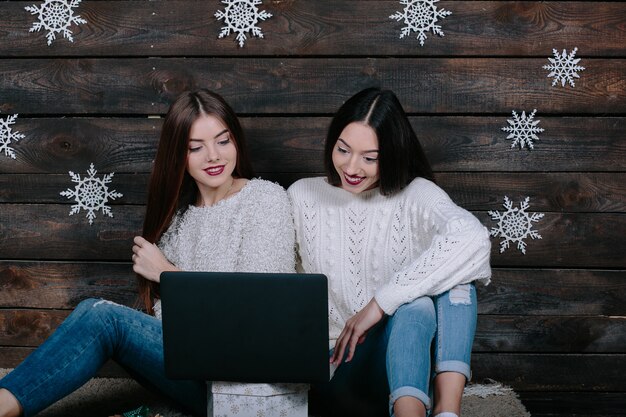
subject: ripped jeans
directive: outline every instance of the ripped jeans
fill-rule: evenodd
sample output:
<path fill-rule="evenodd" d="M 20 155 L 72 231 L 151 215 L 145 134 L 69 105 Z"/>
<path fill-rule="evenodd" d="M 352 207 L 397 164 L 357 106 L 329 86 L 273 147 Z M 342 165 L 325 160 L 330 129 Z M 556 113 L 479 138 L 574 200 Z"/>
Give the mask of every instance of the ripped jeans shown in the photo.
<path fill-rule="evenodd" d="M 23 407 L 25 417 L 32 416 L 80 387 L 92 377 L 108 359 L 113 359 L 140 383 L 169 397 L 195 415 L 206 415 L 207 396 L 206 383 L 201 381 L 169 380 L 164 373 L 161 321 L 142 312 L 104 300 L 90 299 L 81 302 L 52 335 L 9 374 L 0 381 L 0 388 L 5 388 L 13 394 Z"/>
<path fill-rule="evenodd" d="M 402 306 L 391 316 L 385 318 L 370 330 L 363 344 L 359 345 L 351 362 L 341 364 L 329 383 L 314 385 L 311 392 L 312 411 L 334 416 L 347 415 L 372 416 L 393 415 L 393 403 L 402 396 L 412 396 L 423 402 L 428 410 L 432 407 L 430 396 L 430 383 L 437 373 L 450 371 L 464 374 L 469 381 L 471 351 L 476 327 L 477 311 L 476 291 L 473 284 L 463 284 L 435 297 L 422 297 Z M 434 358 L 434 368 L 430 363 Z"/>

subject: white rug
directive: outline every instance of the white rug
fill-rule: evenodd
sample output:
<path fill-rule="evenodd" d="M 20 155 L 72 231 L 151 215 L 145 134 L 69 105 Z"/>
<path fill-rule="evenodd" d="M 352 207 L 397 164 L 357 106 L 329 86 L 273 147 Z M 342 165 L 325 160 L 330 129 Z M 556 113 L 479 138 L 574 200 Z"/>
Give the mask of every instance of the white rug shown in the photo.
<path fill-rule="evenodd" d="M 141 405 L 147 405 L 154 414 L 158 413 L 165 417 L 191 417 L 176 410 L 171 404 L 148 391 L 131 379 L 115 378 L 94 378 L 78 390 L 40 413 L 38 417 L 103 417 L 117 414 L 134 409 Z M 466 389 L 462 406 L 462 417 L 531 417 L 517 397 L 513 390 L 498 383 L 494 382 L 487 384 L 470 384 Z M 0 368 L 0 378 L 10 370 Z"/>

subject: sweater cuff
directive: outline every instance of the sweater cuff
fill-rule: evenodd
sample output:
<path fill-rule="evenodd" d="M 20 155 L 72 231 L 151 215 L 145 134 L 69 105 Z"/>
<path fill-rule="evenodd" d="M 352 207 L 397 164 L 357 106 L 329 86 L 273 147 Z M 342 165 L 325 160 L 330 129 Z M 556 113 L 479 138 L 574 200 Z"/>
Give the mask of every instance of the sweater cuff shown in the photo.
<path fill-rule="evenodd" d="M 388 315 L 393 315 L 398 308 L 405 302 L 398 298 L 395 289 L 390 285 L 386 285 L 378 290 L 375 294 L 374 298 L 383 311 Z"/>

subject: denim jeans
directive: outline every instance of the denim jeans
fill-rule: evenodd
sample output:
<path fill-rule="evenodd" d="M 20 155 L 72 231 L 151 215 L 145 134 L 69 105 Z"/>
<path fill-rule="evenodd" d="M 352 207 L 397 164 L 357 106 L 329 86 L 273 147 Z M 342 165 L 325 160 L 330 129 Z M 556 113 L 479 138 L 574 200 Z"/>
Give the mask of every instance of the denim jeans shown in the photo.
<path fill-rule="evenodd" d="M 207 395 L 206 382 L 200 381 L 169 380 L 164 373 L 162 329 L 160 320 L 141 312 L 105 300 L 89 299 L 80 303 L 70 315 L 46 341 L 0 382 L 0 388 L 6 388 L 17 398 L 23 408 L 25 417 L 32 416 L 80 387 L 90 379 L 108 359 L 113 359 L 140 383 L 169 397 L 187 411 L 200 416 L 206 416 Z"/>
<path fill-rule="evenodd" d="M 435 307 L 437 315 L 437 330 L 435 338 L 435 361 L 434 374 L 451 371 L 463 374 L 469 382 L 471 378 L 470 364 L 471 358 L 471 353 L 477 322 L 477 302 L 475 284 L 465 284 L 456 286 L 446 293 L 434 297 Z"/>
<path fill-rule="evenodd" d="M 450 371 L 462 373 L 469 379 L 471 350 L 476 324 L 476 297 L 474 284 L 458 286 L 447 292 L 435 297 L 422 297 L 402 306 L 391 316 L 385 318 L 370 330 L 363 344 L 358 345 L 352 361 L 339 366 L 330 382 L 311 386 L 311 406 L 313 411 L 328 415 L 344 415 L 376 416 L 393 415 L 393 404 L 401 396 L 412 396 L 423 402 L 427 409 L 431 408 L 430 383 L 436 373 Z M 431 368 L 431 356 L 436 364 Z"/>

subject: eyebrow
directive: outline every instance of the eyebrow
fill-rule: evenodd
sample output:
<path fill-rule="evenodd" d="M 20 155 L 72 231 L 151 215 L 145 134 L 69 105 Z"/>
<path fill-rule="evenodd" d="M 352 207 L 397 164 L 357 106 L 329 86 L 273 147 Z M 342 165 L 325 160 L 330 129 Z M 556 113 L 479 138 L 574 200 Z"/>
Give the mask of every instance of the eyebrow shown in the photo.
<path fill-rule="evenodd" d="M 338 137 L 338 141 L 341 141 L 343 144 L 351 149 L 352 149 L 351 146 L 346 143 L 343 139 L 339 138 Z M 372 149 L 374 150 L 369 150 L 362 152 L 365 153 L 379 152 L 379 150 L 377 149 Z"/>
<path fill-rule="evenodd" d="M 228 129 L 225 129 L 223 130 L 214 136 L 214 139 L 219 137 L 225 133 L 228 132 Z M 190 138 L 190 141 L 203 141 L 203 139 L 198 139 Z"/>

